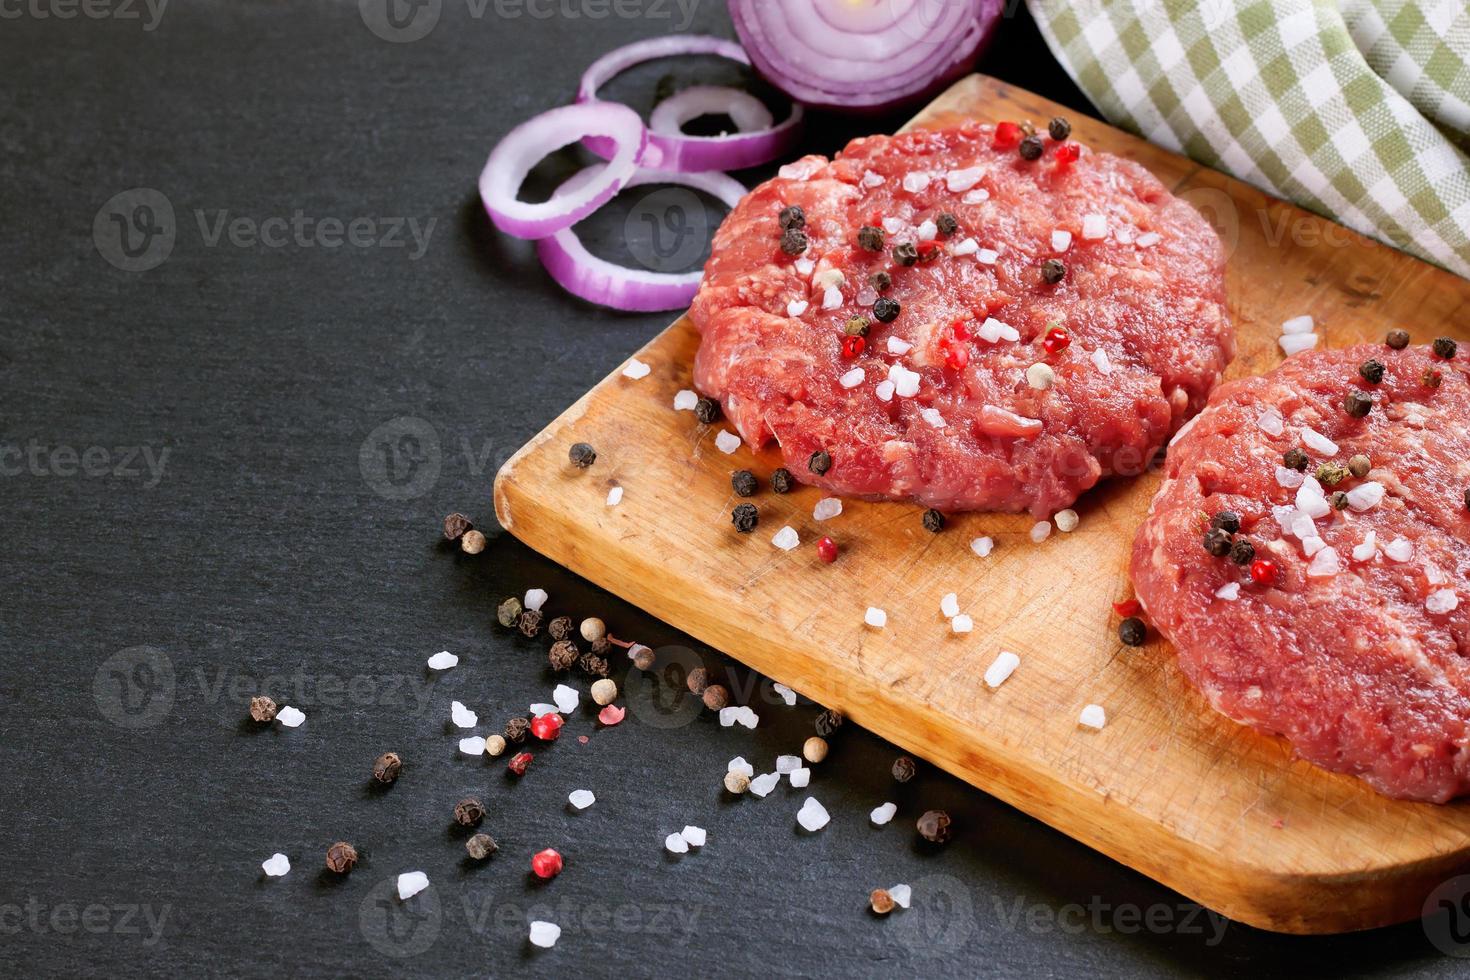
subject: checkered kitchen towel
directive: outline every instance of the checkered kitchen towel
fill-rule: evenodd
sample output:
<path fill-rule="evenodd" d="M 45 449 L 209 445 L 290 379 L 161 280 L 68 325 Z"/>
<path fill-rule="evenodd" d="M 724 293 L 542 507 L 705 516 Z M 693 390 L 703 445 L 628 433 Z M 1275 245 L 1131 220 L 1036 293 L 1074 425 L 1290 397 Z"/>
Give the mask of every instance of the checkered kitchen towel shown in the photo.
<path fill-rule="evenodd" d="M 1461 0 L 1026 0 L 1053 53 L 1110 121 L 1470 279 L 1470 83 L 1470 8 Z"/>

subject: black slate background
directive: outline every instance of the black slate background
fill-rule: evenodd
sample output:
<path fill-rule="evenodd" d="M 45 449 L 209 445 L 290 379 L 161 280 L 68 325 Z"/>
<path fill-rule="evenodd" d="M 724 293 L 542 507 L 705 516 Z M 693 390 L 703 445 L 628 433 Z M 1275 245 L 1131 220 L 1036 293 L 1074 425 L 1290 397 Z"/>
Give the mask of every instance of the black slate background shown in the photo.
<path fill-rule="evenodd" d="M 727 759 L 742 753 L 764 771 L 810 733 L 815 706 L 788 708 L 732 662 L 552 565 L 501 533 L 473 560 L 436 543 L 441 515 L 460 508 L 491 525 L 490 480 L 502 460 L 670 319 L 609 313 L 568 298 L 547 281 L 527 246 L 492 233 L 473 186 L 488 147 L 517 121 L 569 99 L 581 67 L 615 44 L 681 29 L 729 34 L 724 5 L 697 1 L 688 26 L 677 3 L 642 0 L 620 8 L 640 15 L 592 20 L 596 0 L 550 7 L 443 0 L 438 26 L 415 43 L 379 39 L 349 0 L 173 0 L 153 27 L 146 6 L 39 0 L 0 17 L 0 465 L 0 712 L 1 970 L 7 975 L 459 976 L 515 973 L 1093 976 L 1240 973 L 1450 975 L 1461 962 L 1437 954 L 1417 923 L 1364 935 L 1301 940 L 1210 922 L 1188 901 L 932 769 L 900 789 L 887 776 L 894 748 L 848 725 L 807 790 L 732 801 L 719 790 Z M 660 647 L 672 668 L 633 691 L 629 721 L 605 731 L 581 713 L 520 782 L 456 753 L 447 704 L 458 697 L 495 724 L 550 694 L 541 643 L 496 630 L 494 601 L 534 585 L 552 592 L 551 610 L 601 614 L 617 633 Z M 221 209 L 234 218 L 433 219 L 427 249 L 208 243 Z M 115 269 L 93 241 L 93 217 L 115 193 L 140 186 L 162 192 L 174 210 L 175 247 L 164 263 L 144 273 Z M 981 67 L 1089 112 L 1021 11 Z M 758 730 L 723 729 L 666 697 L 693 658 L 722 675 L 761 712 Z M 485 867 L 468 867 L 449 810 L 466 793 L 484 797 L 502 852 Z M 622 199 L 587 226 L 599 253 L 628 262 L 637 206 Z M 307 710 L 307 724 L 293 732 L 243 723 L 245 701 L 259 689 Z M 817 118 L 808 143 L 821 152 L 896 121 Z M 948 808 L 960 834 L 940 851 L 916 840 L 911 820 L 926 807 Z M 879 921 L 864 909 L 869 889 L 902 881 L 915 886 L 915 908 Z M 325 846 L 342 837 L 358 844 L 365 862 L 340 882 L 319 871 Z M 367 787 L 370 760 L 389 747 L 407 757 L 405 777 L 386 793 Z M 675 860 L 660 849 L 664 835 L 692 821 L 710 830 L 705 849 Z M 398 871 L 424 869 L 434 885 L 405 908 L 383 896 Z M 794 813 L 808 791 L 829 807 L 833 823 L 816 836 L 795 829 Z M 629 73 L 610 92 L 647 109 L 660 66 Z M 556 845 L 568 869 L 549 885 L 529 878 L 530 853 Z M 552 917 L 566 930 L 553 952 L 527 947 L 526 920 Z M 445 647 L 464 658 L 458 669 L 430 678 L 422 661 Z M 279 849 L 296 865 L 285 879 L 263 880 L 258 864 Z M 681 80 L 734 78 L 729 66 L 680 66 Z M 894 824 L 872 828 L 867 811 L 887 798 L 901 804 Z M 565 794 L 583 786 L 599 796 L 591 810 L 569 813 Z M 540 186 L 582 158 L 565 152 L 537 171 Z M 141 452 L 168 454 L 154 480 Z"/>

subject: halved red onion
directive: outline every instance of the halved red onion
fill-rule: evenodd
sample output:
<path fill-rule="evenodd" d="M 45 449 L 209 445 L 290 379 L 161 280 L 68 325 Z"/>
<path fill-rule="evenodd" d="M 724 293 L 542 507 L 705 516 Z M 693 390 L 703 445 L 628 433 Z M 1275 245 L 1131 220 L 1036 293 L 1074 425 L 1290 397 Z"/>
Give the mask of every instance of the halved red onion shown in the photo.
<path fill-rule="evenodd" d="M 699 271 L 678 274 L 658 273 L 616 265 L 589 254 L 573 228 L 564 228 L 536 243 L 538 255 L 551 276 L 566 290 L 587 301 L 625 311 L 647 312 L 682 309 L 688 306 L 698 288 L 702 275 Z M 622 185 L 628 187 L 659 183 L 679 184 L 704 191 L 733 208 L 747 191 L 739 182 L 721 172 L 681 173 L 640 169 Z M 599 164 L 579 172 L 563 184 L 556 194 L 574 193 L 584 186 L 603 182 L 602 171 L 611 164 Z"/>
<path fill-rule="evenodd" d="M 649 151 L 643 165 L 667 171 L 692 172 L 741 169 L 763 164 L 787 154 L 794 146 L 799 135 L 803 114 L 800 104 L 793 104 L 790 116 L 778 125 L 723 136 L 705 137 L 655 131 L 649 134 Z M 633 65 L 658 58 L 687 55 L 715 55 L 749 66 L 751 62 L 740 46 L 734 42 L 714 37 L 689 35 L 675 35 L 636 42 L 613 51 L 594 62 L 582 76 L 577 97 L 579 103 L 596 101 L 598 89 L 609 80 Z M 611 156 L 612 148 L 602 134 L 594 134 L 583 141 L 594 153 L 605 158 Z M 709 111 L 728 112 L 728 106 Z"/>
<path fill-rule="evenodd" d="M 546 111 L 510 131 L 492 151 L 479 178 L 479 191 L 484 206 L 495 225 L 507 234 L 528 239 L 541 239 L 576 223 L 612 198 L 634 175 L 646 155 L 648 134 L 638 113 L 618 103 L 585 102 Z M 572 190 L 565 184 L 544 203 L 534 204 L 518 200 L 516 195 L 530 170 L 550 152 L 589 137 L 602 138 L 609 149 L 610 162 L 595 175 Z"/>
<path fill-rule="evenodd" d="M 880 111 L 908 104 L 927 97 L 968 70 L 1000 20 L 1003 0 L 728 0 L 731 17 L 744 48 L 761 75 L 796 101 L 845 110 Z"/>

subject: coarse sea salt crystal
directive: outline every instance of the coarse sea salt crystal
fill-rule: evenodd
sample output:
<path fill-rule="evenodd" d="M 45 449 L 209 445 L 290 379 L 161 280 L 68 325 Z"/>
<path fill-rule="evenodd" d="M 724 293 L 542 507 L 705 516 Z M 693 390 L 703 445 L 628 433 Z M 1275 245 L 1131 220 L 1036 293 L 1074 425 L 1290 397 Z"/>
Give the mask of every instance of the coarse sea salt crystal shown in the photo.
<path fill-rule="evenodd" d="M 290 861 L 286 855 L 278 852 L 274 854 L 261 865 L 263 871 L 267 876 L 278 877 L 286 875 L 290 870 Z"/>
<path fill-rule="evenodd" d="M 1412 543 L 1400 535 L 1383 547 L 1384 553 L 1391 559 L 1397 562 L 1406 562 L 1412 558 L 1414 547 Z"/>
<path fill-rule="evenodd" d="M 839 288 L 835 286 L 826 286 L 823 295 L 822 309 L 827 310 L 835 309 L 841 306 L 843 301 L 842 295 Z"/>
<path fill-rule="evenodd" d="M 1112 370 L 1112 366 L 1106 352 L 1102 348 L 1098 348 L 1091 353 L 1090 358 L 1095 367 L 1102 373 L 1106 375 L 1111 374 Z"/>
<path fill-rule="evenodd" d="M 537 718 L 547 715 L 558 713 L 560 709 L 555 704 L 547 703 L 532 703 L 529 707 L 529 712 L 533 718 Z"/>
<path fill-rule="evenodd" d="M 1302 485 L 1306 475 L 1299 471 L 1280 465 L 1276 465 L 1276 479 L 1279 485 L 1288 489 L 1296 488 Z"/>
<path fill-rule="evenodd" d="M 947 424 L 941 413 L 932 407 L 921 409 L 920 414 L 924 421 L 934 428 L 944 428 Z"/>
<path fill-rule="evenodd" d="M 963 256 L 975 254 L 979 251 L 979 244 L 972 238 L 966 238 L 952 247 L 951 254 L 955 256 Z"/>
<path fill-rule="evenodd" d="M 1105 215 L 1093 213 L 1084 215 L 1081 232 L 1082 238 L 1086 240 L 1095 240 L 1105 238 L 1108 232 L 1108 227 Z"/>
<path fill-rule="evenodd" d="M 1314 318 L 1310 315 L 1299 315 L 1283 322 L 1280 327 L 1281 334 L 1286 335 L 1308 334 L 1314 332 Z"/>
<path fill-rule="evenodd" d="M 798 788 L 803 788 L 809 785 L 811 773 L 810 768 L 804 767 L 799 767 L 791 772 L 788 776 L 791 786 Z"/>
<path fill-rule="evenodd" d="M 1019 665 L 1021 659 L 1015 654 L 1008 651 L 1001 651 L 985 672 L 984 681 L 992 689 L 997 688 L 1007 680 Z"/>
<path fill-rule="evenodd" d="M 1132 228 L 1124 226 L 1118 229 L 1115 234 L 1116 240 L 1123 244 L 1133 244 L 1135 237 L 1135 232 Z"/>
<path fill-rule="evenodd" d="M 583 789 L 571 791 L 568 797 L 568 803 L 578 810 L 584 810 L 595 803 L 595 796 L 591 791 Z"/>
<path fill-rule="evenodd" d="M 1214 594 L 1218 598 L 1229 601 L 1234 601 L 1238 599 L 1240 588 L 1240 583 L 1236 582 L 1231 582 L 1221 586 Z"/>
<path fill-rule="evenodd" d="M 1295 499 L 1297 508 L 1315 518 L 1327 516 L 1331 511 L 1331 506 L 1321 485 L 1314 476 L 1307 475 L 1298 489 Z"/>
<path fill-rule="evenodd" d="M 1030 538 L 1034 543 L 1039 543 L 1047 539 L 1050 535 L 1052 526 L 1049 521 L 1042 521 L 1034 524 L 1029 533 Z"/>
<path fill-rule="evenodd" d="M 701 847 L 705 845 L 707 838 L 707 833 L 705 829 L 692 825 L 687 825 L 680 831 L 680 835 L 691 847 Z"/>
<path fill-rule="evenodd" d="M 632 358 L 622 372 L 623 376 L 635 380 L 641 379 L 650 373 L 652 367 L 636 358 Z"/>
<path fill-rule="evenodd" d="M 609 491 L 606 498 L 606 506 L 617 506 L 623 498 L 624 490 L 621 486 L 614 486 Z"/>
<path fill-rule="evenodd" d="M 969 615 L 963 614 L 955 615 L 951 620 L 951 625 L 952 631 L 956 634 L 966 634 L 972 632 L 973 628 L 973 619 Z"/>
<path fill-rule="evenodd" d="M 912 349 L 912 345 L 898 337 L 890 335 L 886 341 L 886 346 L 889 353 L 900 356 L 907 354 Z"/>
<path fill-rule="evenodd" d="M 830 519 L 840 515 L 843 511 L 842 501 L 838 498 L 822 498 L 813 507 L 813 518 L 818 521 Z"/>
<path fill-rule="evenodd" d="M 735 714 L 735 720 L 744 727 L 752 730 L 757 727 L 759 720 L 759 716 L 749 706 L 739 706 Z"/>
<path fill-rule="evenodd" d="M 973 539 L 970 544 L 971 550 L 979 557 L 983 558 L 988 556 L 992 552 L 994 545 L 993 539 L 987 536 L 984 536 Z"/>
<path fill-rule="evenodd" d="M 473 728 L 477 723 L 478 719 L 476 713 L 467 708 L 462 702 L 456 700 L 451 703 L 451 718 L 454 725 L 463 728 Z"/>
<path fill-rule="evenodd" d="M 1444 584 L 1447 580 L 1445 573 L 1436 566 L 1430 565 L 1426 565 L 1424 569 L 1427 580 L 1432 585 L 1439 585 Z"/>
<path fill-rule="evenodd" d="M 979 167 L 950 170 L 946 175 L 946 188 L 953 193 L 962 193 L 970 190 L 978 183 L 983 174 L 983 169 Z"/>
<path fill-rule="evenodd" d="M 1069 248 L 1072 241 L 1072 235 L 1070 231 L 1058 229 L 1051 232 L 1050 239 L 1052 250 L 1057 253 L 1063 253 Z"/>
<path fill-rule="evenodd" d="M 1307 569 L 1307 576 L 1312 577 L 1330 577 L 1336 575 L 1339 570 L 1339 561 L 1337 553 L 1331 546 L 1321 548 L 1312 556 L 1312 560 Z"/>
<path fill-rule="evenodd" d="M 776 761 L 776 771 L 780 774 L 787 774 L 801 767 L 801 757 L 794 755 L 779 755 Z"/>
<path fill-rule="evenodd" d="M 1292 334 L 1280 336 L 1278 342 L 1284 353 L 1289 356 L 1307 349 L 1314 348 L 1317 344 L 1319 337 L 1315 334 Z"/>
<path fill-rule="evenodd" d="M 797 695 L 795 691 L 789 687 L 778 682 L 773 682 L 773 689 L 783 700 L 789 706 L 795 706 L 797 699 Z"/>
<path fill-rule="evenodd" d="M 306 716 L 303 711 L 288 705 L 281 708 L 277 714 L 276 719 L 283 726 L 289 728 L 295 728 L 304 723 Z"/>
<path fill-rule="evenodd" d="M 1347 505 L 1356 512 L 1366 511 L 1378 505 L 1386 495 L 1386 489 L 1383 484 L 1376 481 L 1366 481 L 1346 492 Z"/>
<path fill-rule="evenodd" d="M 400 900 L 406 900 L 419 893 L 429 886 L 429 880 L 425 872 L 419 871 L 412 871 L 399 874 L 397 878 L 397 893 Z"/>
<path fill-rule="evenodd" d="M 486 743 L 486 738 L 479 736 L 470 736 L 459 740 L 458 747 L 459 751 L 463 754 L 473 756 L 478 756 L 484 754 Z"/>
<path fill-rule="evenodd" d="M 897 234 L 905 228 L 905 223 L 902 219 L 891 217 L 886 217 L 882 219 L 882 225 L 886 233 L 892 235 Z"/>
<path fill-rule="evenodd" d="M 809 303 L 804 300 L 793 300 L 787 303 L 786 311 L 788 316 L 794 318 L 802 316 L 809 307 Z"/>
<path fill-rule="evenodd" d="M 865 379 L 865 372 L 863 368 L 859 367 L 855 367 L 839 377 L 839 384 L 846 389 L 850 389 L 862 384 Z"/>
<path fill-rule="evenodd" d="M 829 823 L 830 817 L 826 809 L 814 798 L 808 797 L 798 812 L 797 821 L 800 826 L 809 832 L 819 831 Z"/>
<path fill-rule="evenodd" d="M 780 776 L 776 773 L 765 773 L 750 780 L 749 791 L 758 797 L 764 798 L 779 784 Z"/>
<path fill-rule="evenodd" d="M 448 651 L 442 651 L 431 656 L 427 661 L 427 665 L 430 669 L 437 670 L 445 670 L 455 667 L 459 662 L 459 658 Z"/>
<path fill-rule="evenodd" d="M 748 778 L 754 778 L 754 771 L 752 766 L 743 757 L 737 756 L 731 760 L 727 765 L 727 772 L 741 772 Z"/>
<path fill-rule="evenodd" d="M 877 292 L 870 286 L 864 285 L 859 290 L 856 296 L 856 301 L 859 305 L 870 307 L 874 305 L 879 297 Z"/>
<path fill-rule="evenodd" d="M 872 810 L 870 813 L 870 820 L 873 824 L 881 826 L 891 821 L 896 813 L 897 809 L 896 803 L 890 802 L 885 802 Z"/>
<path fill-rule="evenodd" d="M 915 233 L 921 242 L 934 240 L 938 232 L 937 226 L 933 220 L 926 219 L 917 227 Z"/>
<path fill-rule="evenodd" d="M 1080 518 L 1075 510 L 1069 508 L 1058 512 L 1054 516 L 1054 520 L 1058 529 L 1064 533 L 1068 533 L 1074 530 L 1080 524 Z"/>
<path fill-rule="evenodd" d="M 903 397 L 914 397 L 918 392 L 921 379 L 921 375 L 917 372 L 906 369 L 901 365 L 895 363 L 888 379 L 894 383 L 896 395 Z"/>
<path fill-rule="evenodd" d="M 793 264 L 794 268 L 800 275 L 808 277 L 811 276 L 815 268 L 815 261 L 807 256 L 796 260 Z"/>
<path fill-rule="evenodd" d="M 904 884 L 898 884 L 891 886 L 888 890 L 890 896 L 897 905 L 902 908 L 907 909 L 911 907 L 912 892 L 911 886 Z"/>
<path fill-rule="evenodd" d="M 917 172 L 912 172 L 904 176 L 902 183 L 903 189 L 911 193 L 916 193 L 921 192 L 929 186 L 931 179 L 927 173 Z"/>
<path fill-rule="evenodd" d="M 1281 414 L 1276 409 L 1267 409 L 1259 413 L 1256 420 L 1258 428 L 1269 435 L 1281 435 L 1284 431 L 1284 420 Z"/>
<path fill-rule="evenodd" d="M 539 948 L 553 948 L 561 935 L 561 928 L 556 923 L 540 920 L 530 922 L 528 938 L 530 942 Z"/>
<path fill-rule="evenodd" d="M 1102 729 L 1106 723 L 1106 715 L 1103 707 L 1096 704 L 1088 704 L 1082 710 L 1078 719 L 1079 725 L 1095 729 Z"/>
<path fill-rule="evenodd" d="M 670 853 L 679 854 L 687 853 L 689 849 L 689 844 L 680 833 L 669 833 L 665 839 L 665 847 Z"/>
<path fill-rule="evenodd" d="M 1311 535 L 1306 537 L 1302 538 L 1302 549 L 1304 554 L 1308 557 L 1312 557 L 1327 547 L 1326 542 L 1319 536 Z"/>
<path fill-rule="evenodd" d="M 959 606 L 956 592 L 952 592 L 944 595 L 941 600 L 940 607 L 942 613 L 946 618 L 951 618 L 959 614 Z"/>
<path fill-rule="evenodd" d="M 698 395 L 693 390 L 687 389 L 681 389 L 675 396 L 673 400 L 673 408 L 677 411 L 692 411 L 697 407 L 698 401 Z"/>
<path fill-rule="evenodd" d="M 524 607 L 533 611 L 539 611 L 550 596 L 544 589 L 534 588 L 526 591 L 523 602 Z"/>
<path fill-rule="evenodd" d="M 1334 455 L 1339 451 L 1338 445 L 1326 436 L 1309 427 L 1303 427 L 1301 434 L 1302 441 L 1309 448 L 1329 456 Z"/>
<path fill-rule="evenodd" d="M 716 436 L 715 441 L 716 447 L 722 452 L 726 454 L 733 454 L 741 445 L 741 439 L 736 435 L 726 430 L 722 429 Z"/>
<path fill-rule="evenodd" d="M 1161 237 L 1159 233 L 1150 231 L 1139 235 L 1135 243 L 1140 247 L 1151 247 L 1157 244 L 1161 241 Z"/>
<path fill-rule="evenodd" d="M 580 701 L 580 692 L 576 689 L 565 684 L 558 684 L 553 692 L 553 700 L 560 711 L 566 714 L 570 714 L 576 710 Z"/>
<path fill-rule="evenodd" d="M 1369 529 L 1365 535 L 1363 542 L 1353 548 L 1351 553 L 1354 560 L 1361 561 L 1366 561 L 1372 558 L 1376 552 L 1376 531 Z"/>
<path fill-rule="evenodd" d="M 865 170 L 862 180 L 863 186 L 870 188 L 880 186 L 885 182 L 884 178 L 875 172 L 870 170 Z"/>
<path fill-rule="evenodd" d="M 721 709 L 718 714 L 719 722 L 722 727 L 731 727 L 736 723 L 739 712 L 739 706 L 728 706 Z"/>
<path fill-rule="evenodd" d="M 1457 608 L 1458 600 L 1456 593 L 1451 589 L 1446 588 L 1435 591 L 1425 598 L 1425 608 L 1427 612 L 1438 615 L 1450 612 Z"/>
<path fill-rule="evenodd" d="M 864 616 L 864 621 L 866 625 L 880 629 L 886 627 L 887 617 L 886 611 L 880 608 L 869 606 L 866 610 Z"/>
<path fill-rule="evenodd" d="M 772 545 L 784 551 L 789 551 L 797 547 L 799 543 L 798 533 L 788 525 L 781 528 L 772 538 Z"/>
<path fill-rule="evenodd" d="M 874 390 L 875 395 L 880 401 L 887 402 L 891 400 L 895 392 L 895 383 L 889 380 L 884 380 L 877 385 Z"/>
<path fill-rule="evenodd" d="M 995 265 L 999 257 L 999 252 L 993 249 L 983 248 L 976 252 L 976 260 L 979 264 L 988 265 Z"/>
<path fill-rule="evenodd" d="M 989 199 L 989 193 L 987 189 L 983 188 L 976 188 L 964 194 L 962 202 L 966 204 L 977 204 Z"/>

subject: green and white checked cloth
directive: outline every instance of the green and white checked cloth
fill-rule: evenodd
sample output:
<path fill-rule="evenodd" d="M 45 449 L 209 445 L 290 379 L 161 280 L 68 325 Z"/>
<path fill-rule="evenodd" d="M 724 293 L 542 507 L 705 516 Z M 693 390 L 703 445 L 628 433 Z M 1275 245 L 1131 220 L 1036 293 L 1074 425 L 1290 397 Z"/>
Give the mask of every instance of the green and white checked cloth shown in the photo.
<path fill-rule="evenodd" d="M 1470 8 L 1461 0 L 1026 0 L 1058 60 L 1111 122 L 1470 279 L 1470 72 Z"/>

